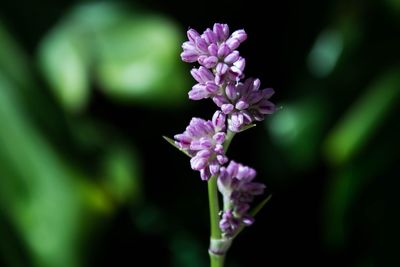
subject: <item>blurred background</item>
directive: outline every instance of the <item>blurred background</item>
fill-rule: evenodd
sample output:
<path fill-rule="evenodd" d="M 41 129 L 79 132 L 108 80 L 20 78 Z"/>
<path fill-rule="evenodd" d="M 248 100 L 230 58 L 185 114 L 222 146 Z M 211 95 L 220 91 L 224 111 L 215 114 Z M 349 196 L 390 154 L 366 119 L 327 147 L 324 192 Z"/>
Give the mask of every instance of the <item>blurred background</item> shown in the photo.
<path fill-rule="evenodd" d="M 201 32 L 216 22 L 229 23 L 231 30 L 245 28 L 249 39 L 240 46 L 241 55 L 247 58 L 246 76 L 260 78 L 264 87 L 273 87 L 276 93 L 272 99 L 281 109 L 256 127 L 237 136 L 229 151 L 230 157 L 258 170 L 257 180 L 267 184 L 272 199 L 257 216 L 255 224 L 240 235 L 229 252 L 227 267 L 250 266 L 400 266 L 398 254 L 400 247 L 399 181 L 400 41 L 400 0 L 364 1 L 359 0 L 299 1 L 129 1 L 6 1 L 0 2 L 0 267 L 47 267 L 136 266 L 144 260 L 147 266 L 208 267 L 207 251 L 209 234 L 207 187 L 190 168 L 187 157 L 162 140 L 162 135 L 170 136 L 183 131 L 192 116 L 210 118 L 215 109 L 211 101 L 189 101 L 186 94 L 194 83 L 189 73 L 191 66 L 180 61 L 181 43 L 186 40 L 186 30 L 191 27 Z"/>

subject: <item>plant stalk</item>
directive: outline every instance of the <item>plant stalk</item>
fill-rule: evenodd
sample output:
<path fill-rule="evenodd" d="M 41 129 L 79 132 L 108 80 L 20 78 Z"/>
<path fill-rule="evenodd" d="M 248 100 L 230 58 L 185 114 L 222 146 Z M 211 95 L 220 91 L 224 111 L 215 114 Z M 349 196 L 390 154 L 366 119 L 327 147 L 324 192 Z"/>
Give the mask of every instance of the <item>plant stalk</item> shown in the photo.
<path fill-rule="evenodd" d="M 218 194 L 217 178 L 218 177 L 214 175 L 209 179 L 208 184 L 209 207 L 210 213 L 210 223 L 211 227 L 210 246 L 209 250 L 210 260 L 210 267 L 223 267 L 226 252 L 229 248 L 231 240 L 227 240 L 222 237 L 220 228 L 219 226 L 220 210 Z M 226 153 L 235 133 L 228 130 L 224 144 L 224 152 Z"/>

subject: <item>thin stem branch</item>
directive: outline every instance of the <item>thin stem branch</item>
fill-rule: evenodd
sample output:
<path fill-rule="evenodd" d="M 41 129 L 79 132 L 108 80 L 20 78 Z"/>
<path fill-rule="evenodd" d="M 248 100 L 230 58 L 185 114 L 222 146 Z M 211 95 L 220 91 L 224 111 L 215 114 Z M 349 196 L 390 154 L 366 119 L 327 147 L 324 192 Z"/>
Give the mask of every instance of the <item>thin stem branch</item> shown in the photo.
<path fill-rule="evenodd" d="M 211 254 L 210 252 L 210 267 L 223 267 L 224 265 L 225 255 L 219 255 Z"/>
<path fill-rule="evenodd" d="M 219 217 L 220 208 L 219 204 L 217 180 L 217 176 L 213 176 L 209 179 L 208 184 L 209 207 L 210 213 L 210 219 L 211 231 L 210 244 L 216 240 L 222 240 L 221 231 L 219 225 Z M 212 247 L 210 245 L 210 252 L 209 250 L 210 260 L 210 267 L 223 267 L 224 265 L 225 254 L 216 254 L 215 251 L 211 251 Z M 224 152 L 226 153 L 231 142 L 235 134 L 235 133 L 228 130 L 226 136 L 224 144 Z"/>
<path fill-rule="evenodd" d="M 219 212 L 220 210 L 218 197 L 217 178 L 217 176 L 212 176 L 208 182 L 208 188 L 209 204 L 210 216 L 211 234 L 211 238 L 216 239 L 220 239 L 221 237 L 221 231 L 219 227 Z"/>

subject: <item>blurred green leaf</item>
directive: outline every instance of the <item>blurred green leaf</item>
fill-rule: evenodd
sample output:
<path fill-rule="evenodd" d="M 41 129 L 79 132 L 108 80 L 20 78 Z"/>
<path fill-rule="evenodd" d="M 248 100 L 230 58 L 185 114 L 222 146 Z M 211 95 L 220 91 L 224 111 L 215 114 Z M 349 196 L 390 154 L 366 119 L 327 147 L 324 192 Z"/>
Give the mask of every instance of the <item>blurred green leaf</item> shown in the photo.
<path fill-rule="evenodd" d="M 129 203 L 136 206 L 142 199 L 142 184 L 140 172 L 140 168 L 141 164 L 138 152 L 133 145 L 128 142 L 117 132 L 108 125 L 101 121 L 94 120 L 91 118 L 86 118 L 79 120 L 75 120 L 70 124 L 73 137 L 79 150 L 79 157 L 90 158 L 90 164 L 86 164 L 82 169 L 78 169 L 76 176 L 82 178 L 76 180 L 86 208 L 98 215 L 105 215 L 110 216 L 117 210 L 119 206 Z M 87 176 L 91 176 L 89 181 Z"/>
<path fill-rule="evenodd" d="M 135 210 L 132 214 L 132 217 L 135 223 L 135 225 L 139 230 L 139 231 L 143 233 L 156 234 L 161 234 L 172 233 L 169 228 L 170 224 L 169 219 L 170 219 L 164 211 L 157 206 L 152 205 L 147 202 L 142 207 L 139 211 Z"/>
<path fill-rule="evenodd" d="M 12 38 L 4 27 L 0 20 L 0 42 L 1 46 L 0 53 L 0 70 L 2 70 L 3 75 L 7 77 L 25 89 L 29 88 L 32 80 L 32 76 L 28 68 L 29 64 L 25 54 L 20 48 L 19 44 Z"/>
<path fill-rule="evenodd" d="M 324 99 L 316 96 L 309 96 L 292 103 L 283 104 L 283 108 L 274 114 L 270 119 L 265 122 L 274 141 L 285 153 L 292 166 L 301 169 L 305 169 L 311 166 L 315 161 L 319 153 L 319 142 L 323 135 L 324 117 L 328 111 L 327 109 L 323 107 Z"/>
<path fill-rule="evenodd" d="M 312 74 L 318 77 L 324 77 L 330 74 L 333 70 L 342 52 L 343 46 L 343 38 L 340 32 L 335 30 L 324 30 L 318 37 L 309 55 L 308 60 L 308 66 Z"/>
<path fill-rule="evenodd" d="M 30 266 L 43 267 L 54 267 L 81 266 L 80 246 L 86 237 L 82 232 L 85 227 L 91 226 L 97 214 L 109 214 L 119 205 L 131 201 L 135 202 L 140 200 L 141 184 L 139 178 L 138 158 L 128 146 L 116 143 L 107 148 L 100 165 L 100 179 L 95 182 L 82 175 L 82 171 L 69 166 L 67 161 L 59 156 L 57 152 L 32 122 L 23 100 L 19 96 L 20 91 L 0 73 L 0 118 L 3 127 L 0 134 L 0 209 L 15 226 L 17 231 L 33 261 Z M 7 241 L 0 239 L 0 243 Z M 85 223 L 81 223 L 84 217 Z"/>
<path fill-rule="evenodd" d="M 78 246 L 76 235 L 78 229 L 80 216 L 79 197 L 73 182 L 66 169 L 53 149 L 41 135 L 29 120 L 29 116 L 16 95 L 18 91 L 0 74 L 0 119 L 2 126 L 0 133 L 0 159 L 1 167 L 6 167 L 0 169 L 0 204 L 17 226 L 17 228 L 32 254 L 36 266 L 45 267 L 55 267 L 80 266 L 77 260 Z"/>
<path fill-rule="evenodd" d="M 359 17 L 357 16 L 358 10 L 354 10 L 353 16 L 350 16 L 346 13 L 340 14 L 333 24 L 320 32 L 315 41 L 315 42 L 308 55 L 307 62 L 308 68 L 311 74 L 317 78 L 324 78 L 331 74 L 336 70 L 340 71 L 345 61 L 350 57 L 354 56 L 352 50 L 356 49 L 361 41 L 362 30 L 360 30 L 360 26 Z M 349 9 L 354 8 L 350 6 Z"/>
<path fill-rule="evenodd" d="M 171 241 L 170 248 L 173 256 L 172 261 L 172 266 L 177 267 L 185 266 L 198 267 L 202 267 L 207 266 L 206 259 L 203 252 L 201 247 L 198 245 L 198 241 L 191 235 L 185 232 L 181 232 L 176 234 Z"/>
<path fill-rule="evenodd" d="M 159 105 L 173 105 L 185 101 L 187 88 L 187 80 L 183 66 L 179 59 L 181 35 L 172 21 L 159 15 L 155 15 L 128 9 L 114 3 L 93 3 L 76 7 L 59 23 L 41 43 L 39 53 L 39 59 L 43 72 L 61 103 L 70 111 L 80 111 L 87 105 L 91 81 L 95 82 L 105 94 L 119 101 L 143 103 L 155 107 Z"/>
<path fill-rule="evenodd" d="M 366 144 L 368 140 L 375 132 L 379 130 L 381 123 L 397 102 L 396 102 L 400 95 L 400 69 L 392 69 L 377 79 L 351 107 L 326 138 L 324 147 L 326 156 L 331 163 L 338 164 L 346 162 L 362 148 Z"/>
<path fill-rule="evenodd" d="M 360 187 L 363 182 L 364 177 L 361 177 L 359 172 L 355 172 L 354 168 L 349 168 L 335 176 L 334 176 L 329 185 L 327 194 L 326 194 L 325 217 L 325 242 L 331 246 L 336 247 L 341 247 L 345 245 L 348 238 L 350 224 L 349 211 L 356 201 Z"/>
<path fill-rule="evenodd" d="M 397 15 L 397 19 L 398 19 L 398 15 L 400 12 L 400 1 L 398 0 L 385 0 L 384 3 L 390 11 L 391 11 L 395 14 Z"/>
<path fill-rule="evenodd" d="M 175 26 L 169 20 L 154 16 L 140 16 L 135 19 L 131 18 L 123 20 L 118 24 L 111 27 L 104 38 L 99 38 L 99 62 L 97 66 L 97 78 L 102 85 L 102 89 L 108 94 L 120 99 L 127 98 L 131 98 L 156 104 L 159 102 L 167 103 L 175 103 L 185 97 L 185 71 L 180 67 L 183 65 L 178 62 L 180 46 L 179 42 L 180 36 Z"/>
<path fill-rule="evenodd" d="M 133 152 L 131 147 L 128 151 L 127 146 L 123 147 L 122 145 L 113 145 L 109 150 L 105 156 L 101 165 L 103 168 L 102 172 L 103 178 L 103 185 L 109 194 L 117 204 L 121 204 L 126 203 L 128 199 L 133 203 L 137 203 L 142 198 L 141 191 L 142 187 L 139 178 L 139 161 L 137 156 Z"/>
<path fill-rule="evenodd" d="M 49 83 L 51 89 L 53 89 L 55 95 L 63 106 L 68 110 L 76 112 L 81 110 L 86 106 L 89 99 L 89 65 L 90 55 L 85 47 L 83 42 L 66 30 L 57 28 L 41 42 L 39 51 L 40 63 L 42 69 Z"/>

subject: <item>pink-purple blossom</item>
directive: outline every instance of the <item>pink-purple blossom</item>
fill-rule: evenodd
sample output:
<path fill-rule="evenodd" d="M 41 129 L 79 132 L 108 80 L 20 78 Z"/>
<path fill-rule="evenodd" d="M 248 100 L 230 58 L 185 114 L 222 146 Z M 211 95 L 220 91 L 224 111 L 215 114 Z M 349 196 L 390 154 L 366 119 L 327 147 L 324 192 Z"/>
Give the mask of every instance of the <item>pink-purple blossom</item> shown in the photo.
<path fill-rule="evenodd" d="M 203 180 L 208 180 L 213 175 L 217 175 L 221 166 L 227 162 L 228 160 L 224 152 L 223 144 L 225 140 L 225 116 L 221 111 L 216 111 L 211 121 L 193 117 L 190 123 L 182 134 L 178 134 L 174 136 L 176 145 L 181 149 L 187 152 L 191 157 L 190 163 L 193 170 L 200 171 L 200 175 Z"/>
<path fill-rule="evenodd" d="M 262 121 L 267 114 L 271 114 L 275 112 L 275 105 L 268 99 L 274 94 L 274 90 L 271 88 L 260 89 L 260 79 L 247 78 L 244 83 L 228 84 L 225 89 L 225 93 L 212 97 L 217 106 L 221 108 L 222 112 L 228 115 L 228 129 L 234 132 L 239 132 L 243 127 L 252 123 L 255 121 Z"/>
<path fill-rule="evenodd" d="M 275 91 L 271 88 L 260 89 L 260 80 L 252 78 L 247 79 L 243 82 L 240 80 L 244 78 L 244 70 L 246 63 L 245 59 L 241 57 L 237 49 L 242 42 L 247 39 L 247 33 L 243 30 L 236 30 L 231 35 L 227 24 L 215 23 L 212 30 L 208 28 L 200 35 L 195 29 L 189 29 L 187 33 L 188 41 L 184 42 L 182 46 L 183 50 L 181 57 L 184 62 L 198 62 L 200 66 L 191 70 L 191 74 L 197 82 L 188 93 L 190 99 L 197 100 L 211 98 L 215 103 L 227 117 L 228 129 L 233 132 L 239 132 L 246 126 L 251 124 L 256 121 L 262 121 L 266 115 L 271 114 L 276 110 L 274 104 L 269 100 Z"/>
<path fill-rule="evenodd" d="M 237 30 L 230 35 L 230 31 L 227 24 L 215 23 L 212 30 L 209 28 L 204 31 L 201 35 L 194 29 L 189 29 L 187 33 L 188 41 L 184 42 L 182 46 L 183 50 L 181 57 L 183 61 L 191 63 L 196 62 L 208 69 L 215 69 L 215 80 L 216 84 L 221 85 L 226 80 L 236 80 L 242 76 L 245 65 L 245 59 L 240 56 L 238 51 L 236 50 L 242 42 L 247 39 L 247 33 L 243 30 Z"/>
<path fill-rule="evenodd" d="M 255 196 L 263 194 L 265 187 L 265 185 L 261 183 L 253 182 L 257 172 L 252 168 L 245 166 L 234 161 L 230 161 L 227 167 L 221 167 L 217 183 L 219 191 L 223 195 L 224 207 L 224 211 L 220 223 L 220 227 L 226 236 L 230 236 L 234 235 L 236 231 L 241 224 L 248 225 L 252 224 L 253 219 L 249 213 L 250 204 L 253 200 Z"/>
<path fill-rule="evenodd" d="M 259 79 L 251 78 L 244 80 L 245 58 L 241 56 L 238 50 L 239 45 L 247 39 L 247 34 L 242 28 L 231 33 L 227 24 L 215 23 L 212 29 L 208 28 L 201 34 L 192 28 L 187 31 L 188 41 L 183 43 L 182 48 L 181 59 L 186 62 L 193 63 L 197 62 L 200 66 L 194 67 L 190 72 L 197 83 L 193 85 L 188 94 L 189 98 L 193 100 L 212 99 L 219 109 L 214 114 L 211 121 L 193 117 L 183 133 L 174 136 L 176 146 L 191 157 L 190 164 L 192 169 L 200 172 L 201 179 L 207 181 L 212 177 L 217 180 L 218 191 L 222 194 L 224 204 L 220 216 L 219 226 L 225 239 L 229 239 L 234 236 L 242 226 L 251 225 L 255 220 L 250 214 L 250 205 L 256 196 L 263 194 L 266 185 L 253 181 L 257 173 L 254 169 L 231 160 L 227 165 L 229 160 L 226 155 L 227 143 L 230 143 L 232 136 L 251 124 L 263 120 L 265 116 L 276 111 L 275 105 L 269 100 L 275 91 L 271 88 L 260 89 L 261 83 Z"/>

